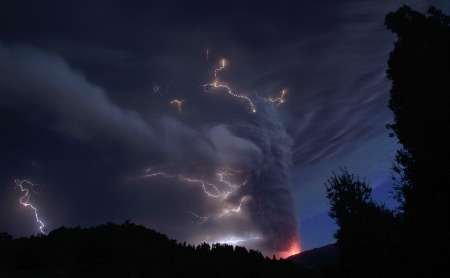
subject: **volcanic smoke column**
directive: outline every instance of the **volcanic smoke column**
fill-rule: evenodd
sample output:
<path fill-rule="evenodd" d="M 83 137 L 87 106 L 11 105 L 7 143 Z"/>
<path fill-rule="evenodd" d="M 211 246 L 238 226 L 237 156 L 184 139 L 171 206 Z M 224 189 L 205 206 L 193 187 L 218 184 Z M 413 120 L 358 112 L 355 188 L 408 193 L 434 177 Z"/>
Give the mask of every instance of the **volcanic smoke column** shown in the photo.
<path fill-rule="evenodd" d="M 253 220 L 263 234 L 264 238 L 262 248 L 265 253 L 275 252 L 278 257 L 285 257 L 301 252 L 296 220 L 289 182 L 290 178 L 291 158 L 293 141 L 286 131 L 273 104 L 269 103 L 262 98 L 254 99 L 259 111 L 254 114 L 253 122 L 247 125 L 233 127 L 235 133 L 239 136 L 249 139 L 260 148 L 263 155 L 261 163 L 252 171 L 248 184 L 245 188 L 246 192 L 241 192 L 252 196 L 252 202 L 248 202 L 248 210 Z"/>

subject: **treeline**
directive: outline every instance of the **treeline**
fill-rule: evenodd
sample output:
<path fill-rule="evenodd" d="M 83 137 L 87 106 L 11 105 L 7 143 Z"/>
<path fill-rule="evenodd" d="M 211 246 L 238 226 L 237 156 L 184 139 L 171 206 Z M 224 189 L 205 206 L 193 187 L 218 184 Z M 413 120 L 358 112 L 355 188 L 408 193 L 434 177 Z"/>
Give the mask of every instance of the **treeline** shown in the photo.
<path fill-rule="evenodd" d="M 339 253 L 338 268 L 308 270 L 298 267 L 287 261 L 267 258 L 257 251 L 220 244 L 195 246 L 179 243 L 144 227 L 129 223 L 121 225 L 109 224 L 87 229 L 77 228 L 63 228 L 53 231 L 47 236 L 13 239 L 8 235 L 0 233 L 0 277 L 238 277 L 447 277 L 449 248 L 448 212 L 450 177 L 450 97 L 450 18 L 435 8 L 430 8 L 426 16 L 405 6 L 387 16 L 385 22 L 387 28 L 397 35 L 397 40 L 389 59 L 387 75 L 392 82 L 391 96 L 389 106 L 394 114 L 394 121 L 388 127 L 403 147 L 397 152 L 394 169 L 397 174 L 393 190 L 400 206 L 396 211 L 372 201 L 371 186 L 345 169 L 329 178 L 327 182 L 327 196 L 330 201 L 330 216 L 335 219 L 339 227 L 336 236 Z"/>
<path fill-rule="evenodd" d="M 331 203 L 330 216 L 335 219 L 339 227 L 336 236 L 339 253 L 339 273 L 346 277 L 448 277 L 449 271 L 448 263 L 449 255 L 448 241 L 450 237 L 448 226 L 448 213 L 450 178 L 450 137 L 450 18 L 432 6 L 425 16 L 405 6 L 396 11 L 387 15 L 385 22 L 387 28 L 397 35 L 397 40 L 388 62 L 387 76 L 392 82 L 391 96 L 389 106 L 394 114 L 394 121 L 388 127 L 403 147 L 397 152 L 394 164 L 395 176 L 393 191 L 401 206 L 396 210 L 390 210 L 372 200 L 371 187 L 365 182 L 344 169 L 341 173 L 335 174 L 327 181 L 327 196 Z"/>
<path fill-rule="evenodd" d="M 0 234 L 0 277 L 97 277 L 237 277 L 289 277 L 309 275 L 288 261 L 265 257 L 260 252 L 240 247 L 218 244 L 209 245 L 203 244 L 196 246 L 177 242 L 168 238 L 164 235 L 148 229 L 128 222 L 121 225 L 113 224 L 108 224 L 90 228 L 61 228 L 53 231 L 49 234 L 15 239 L 6 234 Z"/>

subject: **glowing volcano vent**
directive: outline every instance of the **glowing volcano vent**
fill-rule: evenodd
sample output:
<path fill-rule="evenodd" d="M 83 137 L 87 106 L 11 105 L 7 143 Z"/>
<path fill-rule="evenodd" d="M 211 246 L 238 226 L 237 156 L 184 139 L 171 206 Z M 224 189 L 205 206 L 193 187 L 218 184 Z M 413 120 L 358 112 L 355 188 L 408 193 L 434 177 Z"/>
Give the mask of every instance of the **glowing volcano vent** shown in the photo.
<path fill-rule="evenodd" d="M 277 253 L 277 256 L 281 258 L 287 258 L 291 256 L 295 255 L 301 252 L 302 251 L 301 248 L 299 240 L 294 240 L 288 248 L 287 250 L 281 251 Z"/>

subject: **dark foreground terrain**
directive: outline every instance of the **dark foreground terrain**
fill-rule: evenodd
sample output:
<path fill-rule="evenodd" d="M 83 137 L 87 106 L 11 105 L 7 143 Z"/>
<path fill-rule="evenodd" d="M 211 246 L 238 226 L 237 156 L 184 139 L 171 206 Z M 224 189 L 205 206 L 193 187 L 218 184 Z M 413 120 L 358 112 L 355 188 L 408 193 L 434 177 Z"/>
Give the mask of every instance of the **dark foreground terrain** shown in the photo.
<path fill-rule="evenodd" d="M 311 270 L 304 269 L 287 260 L 278 260 L 265 257 L 259 252 L 240 247 L 215 244 L 211 246 L 204 244 L 197 246 L 182 244 L 170 239 L 164 235 L 132 223 L 127 223 L 120 225 L 108 224 L 90 228 L 61 228 L 53 231 L 46 236 L 13 239 L 5 233 L 0 236 L 0 277 L 155 277 L 279 277 L 310 276 Z"/>
<path fill-rule="evenodd" d="M 332 269 L 337 267 L 338 262 L 338 258 L 339 252 L 337 244 L 330 244 L 325 246 L 305 251 L 301 253 L 292 256 L 287 259 L 300 267 L 304 268 L 311 269 Z"/>
<path fill-rule="evenodd" d="M 109 224 L 91 228 L 61 228 L 52 232 L 47 236 L 13 239 L 6 234 L 0 234 L 0 277 L 227 277 L 421 277 L 449 277 L 448 261 L 449 255 L 448 203 L 450 180 L 449 130 L 450 122 L 448 95 L 450 91 L 450 18 L 432 6 L 424 15 L 405 6 L 386 16 L 385 26 L 397 36 L 394 48 L 389 57 L 387 75 L 392 82 L 391 95 L 389 106 L 394 115 L 393 122 L 387 126 L 402 147 L 396 152 L 394 164 L 394 194 L 400 206 L 393 210 L 373 200 L 371 185 L 345 169 L 341 173 L 333 174 L 326 182 L 327 197 L 330 202 L 330 215 L 337 223 L 338 229 L 335 235 L 338 244 L 310 251 L 286 260 L 268 259 L 258 252 L 226 245 L 208 245 L 192 246 L 179 243 L 144 227 L 129 223 L 121 225 Z"/>

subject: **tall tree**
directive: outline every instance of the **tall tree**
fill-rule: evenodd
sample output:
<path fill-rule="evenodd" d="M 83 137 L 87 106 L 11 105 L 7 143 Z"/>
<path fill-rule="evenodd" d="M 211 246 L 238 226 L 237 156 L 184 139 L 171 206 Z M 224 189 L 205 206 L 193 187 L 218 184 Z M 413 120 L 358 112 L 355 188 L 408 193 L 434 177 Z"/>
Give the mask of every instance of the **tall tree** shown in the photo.
<path fill-rule="evenodd" d="M 371 197 L 371 187 L 366 182 L 351 174 L 347 170 L 343 170 L 340 174 L 335 174 L 326 182 L 327 196 L 331 204 L 330 215 L 335 220 L 338 225 L 338 230 L 336 236 L 340 257 L 340 263 L 341 269 L 347 277 L 381 277 L 391 273 L 394 268 L 392 264 L 392 259 L 396 256 L 395 243 L 398 240 L 396 218 L 393 212 L 380 205 L 376 204 Z"/>
<path fill-rule="evenodd" d="M 425 16 L 405 6 L 387 16 L 385 22 L 387 28 L 397 35 L 397 41 L 389 59 L 387 75 L 392 81 L 390 107 L 394 113 L 394 122 L 389 126 L 403 147 L 397 154 L 396 159 L 397 164 L 396 169 L 401 177 L 398 188 L 404 214 L 405 255 L 409 262 L 414 274 L 419 277 L 436 277 L 444 274 L 448 261 L 448 189 L 450 185 L 450 142 L 449 138 L 450 116 L 450 18 L 435 8 L 431 7 Z"/>

